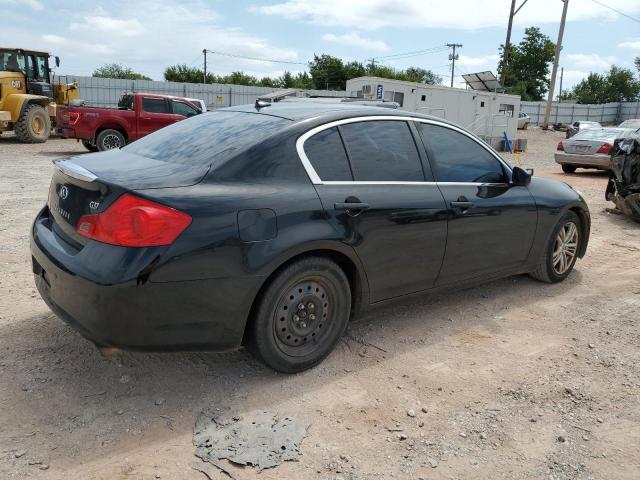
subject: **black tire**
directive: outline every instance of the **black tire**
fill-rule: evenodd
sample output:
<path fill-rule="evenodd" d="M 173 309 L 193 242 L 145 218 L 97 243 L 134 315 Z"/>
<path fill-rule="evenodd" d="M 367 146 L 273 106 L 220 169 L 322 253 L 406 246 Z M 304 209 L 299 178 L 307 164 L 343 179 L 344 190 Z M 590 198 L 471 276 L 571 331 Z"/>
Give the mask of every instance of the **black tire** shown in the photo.
<path fill-rule="evenodd" d="M 550 237 L 547 242 L 545 249 L 537 267 L 530 275 L 534 278 L 543 282 L 550 283 L 557 283 L 562 281 L 569 276 L 573 269 L 583 240 L 582 235 L 581 223 L 577 214 L 572 211 L 567 211 L 560 219 L 554 228 Z M 577 238 L 575 248 L 575 252 L 570 260 L 566 265 L 566 271 L 558 272 L 554 265 L 554 252 L 557 248 L 557 242 L 560 231 L 569 223 L 573 223 L 577 230 Z"/>
<path fill-rule="evenodd" d="M 92 152 L 96 152 L 98 151 L 98 147 L 95 144 L 88 140 L 84 139 L 82 139 L 81 142 L 84 147 L 88 150 Z"/>
<path fill-rule="evenodd" d="M 349 320 L 351 308 L 351 290 L 346 276 L 340 267 L 333 261 L 320 257 L 307 257 L 293 263 L 285 268 L 270 282 L 258 302 L 249 332 L 248 345 L 253 354 L 274 370 L 285 373 L 293 373 L 303 371 L 320 363 L 334 348 L 343 334 Z"/>
<path fill-rule="evenodd" d="M 51 122 L 47 110 L 40 105 L 33 104 L 28 106 L 25 112 L 19 118 L 15 125 L 15 133 L 18 140 L 25 143 L 43 143 L 49 138 L 51 131 Z"/>
<path fill-rule="evenodd" d="M 573 173 L 575 172 L 577 168 L 575 165 L 565 164 L 561 164 L 561 165 L 563 172 L 568 173 Z"/>
<path fill-rule="evenodd" d="M 104 151 L 113 149 L 120 148 L 126 145 L 126 140 L 123 134 L 117 130 L 111 129 L 105 129 L 98 134 L 96 140 L 96 146 L 99 151 Z"/>

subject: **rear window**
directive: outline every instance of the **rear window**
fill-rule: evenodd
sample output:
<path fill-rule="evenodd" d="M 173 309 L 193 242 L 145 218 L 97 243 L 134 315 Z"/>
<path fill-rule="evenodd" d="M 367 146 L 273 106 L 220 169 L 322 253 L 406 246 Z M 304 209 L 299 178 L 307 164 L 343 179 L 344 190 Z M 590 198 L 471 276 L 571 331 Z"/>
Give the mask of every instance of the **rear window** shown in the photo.
<path fill-rule="evenodd" d="M 161 129 L 123 148 L 127 152 L 166 162 L 193 165 L 218 164 L 240 151 L 256 144 L 289 125 L 291 120 L 260 114 L 233 112 L 216 112 L 198 115 Z"/>

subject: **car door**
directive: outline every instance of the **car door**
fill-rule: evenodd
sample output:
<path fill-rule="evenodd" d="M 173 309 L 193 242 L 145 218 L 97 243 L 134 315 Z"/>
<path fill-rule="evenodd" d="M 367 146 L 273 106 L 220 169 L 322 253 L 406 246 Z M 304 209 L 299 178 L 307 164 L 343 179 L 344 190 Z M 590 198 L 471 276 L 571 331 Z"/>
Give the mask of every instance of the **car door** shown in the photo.
<path fill-rule="evenodd" d="M 201 111 L 190 105 L 185 102 L 177 100 L 172 100 L 170 101 L 172 112 L 176 117 L 175 121 L 181 120 L 185 118 L 189 118 L 202 112 Z"/>
<path fill-rule="evenodd" d="M 329 222 L 333 225 L 337 238 L 353 247 L 363 264 L 369 284 L 371 303 L 433 287 L 440 269 L 446 241 L 446 208 L 443 197 L 434 182 L 429 168 L 423 164 L 412 125 L 404 120 L 372 119 L 347 119 L 314 129 L 301 138 L 303 145 L 301 155 L 320 198 Z"/>
<path fill-rule="evenodd" d="M 427 149 L 437 183 L 445 199 L 449 213 L 447 244 L 442 269 L 437 284 L 441 285 L 517 268 L 527 259 L 535 234 L 537 222 L 537 210 L 535 202 L 527 187 L 510 185 L 510 168 L 484 143 L 460 129 L 447 124 L 423 121 L 415 123 Z"/>
<path fill-rule="evenodd" d="M 141 103 L 141 110 L 138 115 L 138 137 L 142 137 L 157 130 L 175 122 L 178 116 L 172 113 L 170 106 L 167 100 L 163 98 L 156 98 L 143 96 Z"/>

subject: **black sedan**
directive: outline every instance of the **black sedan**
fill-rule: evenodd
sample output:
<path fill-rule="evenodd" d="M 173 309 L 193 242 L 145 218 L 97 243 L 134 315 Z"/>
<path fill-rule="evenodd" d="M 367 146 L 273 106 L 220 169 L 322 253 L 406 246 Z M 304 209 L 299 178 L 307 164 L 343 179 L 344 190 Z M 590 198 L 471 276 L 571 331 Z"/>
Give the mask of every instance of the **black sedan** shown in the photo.
<path fill-rule="evenodd" d="M 47 204 L 38 214 L 31 231 L 33 270 L 40 294 L 54 312 L 99 346 L 139 349 L 183 349 L 224 350 L 246 345 L 271 368 L 292 373 L 317 365 L 335 347 L 351 318 L 364 308 L 413 294 L 451 289 L 525 272 L 544 282 L 560 282 L 570 274 L 578 257 L 586 253 L 591 220 L 584 198 L 565 183 L 532 176 L 518 167 L 512 168 L 486 144 L 462 128 L 437 118 L 374 107 L 327 103 L 283 101 L 273 105 L 235 107 L 192 118 L 156 132 L 121 149 L 57 161 Z"/>

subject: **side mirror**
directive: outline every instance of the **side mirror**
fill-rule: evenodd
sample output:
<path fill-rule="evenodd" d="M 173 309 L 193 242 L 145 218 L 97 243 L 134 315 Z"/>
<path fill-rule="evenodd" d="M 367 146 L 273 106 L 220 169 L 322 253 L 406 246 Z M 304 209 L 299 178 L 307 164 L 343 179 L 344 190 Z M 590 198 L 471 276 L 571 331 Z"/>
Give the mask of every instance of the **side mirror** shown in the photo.
<path fill-rule="evenodd" d="M 60 65 L 60 60 L 59 56 L 55 56 L 55 61 L 56 67 L 59 67 Z"/>
<path fill-rule="evenodd" d="M 531 181 L 531 174 L 521 168 L 516 166 L 512 171 L 512 186 L 528 186 Z"/>

